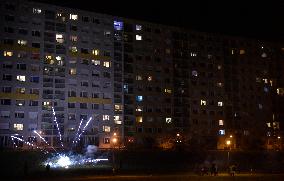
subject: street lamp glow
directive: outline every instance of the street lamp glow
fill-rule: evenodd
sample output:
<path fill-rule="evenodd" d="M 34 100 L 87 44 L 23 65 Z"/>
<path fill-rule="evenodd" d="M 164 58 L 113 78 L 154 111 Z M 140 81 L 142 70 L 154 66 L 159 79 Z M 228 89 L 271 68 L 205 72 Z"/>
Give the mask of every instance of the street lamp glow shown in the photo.
<path fill-rule="evenodd" d="M 118 134 L 115 132 L 112 134 L 115 136 Z"/>
<path fill-rule="evenodd" d="M 230 139 L 231 138 L 234 136 L 230 135 Z"/>
<path fill-rule="evenodd" d="M 113 143 L 117 143 L 117 138 L 113 138 L 112 141 Z"/>
<path fill-rule="evenodd" d="M 279 136 L 276 138 L 280 139 L 282 137 Z"/>
<path fill-rule="evenodd" d="M 231 143 L 230 139 L 229 141 L 228 139 L 226 142 L 227 145 L 230 145 Z"/>
<path fill-rule="evenodd" d="M 178 133 L 175 135 L 179 137 L 181 135 Z"/>

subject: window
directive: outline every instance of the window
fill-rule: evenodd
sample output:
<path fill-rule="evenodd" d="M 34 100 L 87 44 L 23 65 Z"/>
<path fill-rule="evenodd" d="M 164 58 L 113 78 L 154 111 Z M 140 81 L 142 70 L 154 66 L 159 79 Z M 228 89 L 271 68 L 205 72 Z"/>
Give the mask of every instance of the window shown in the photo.
<path fill-rule="evenodd" d="M 217 67 L 218 70 L 221 70 L 222 68 L 221 64 L 220 66 L 219 64 Z"/>
<path fill-rule="evenodd" d="M 284 88 L 277 88 L 277 93 L 279 96 L 283 96 L 284 94 Z"/>
<path fill-rule="evenodd" d="M 136 35 L 136 40 L 142 40 L 142 35 Z"/>
<path fill-rule="evenodd" d="M 13 56 L 13 52 L 11 51 L 4 51 L 4 56 L 9 57 Z"/>
<path fill-rule="evenodd" d="M 218 133 L 220 134 L 218 135 L 225 135 L 225 131 L 226 130 L 222 129 L 221 130 L 220 129 Z"/>
<path fill-rule="evenodd" d="M 143 117 L 141 116 L 137 116 L 136 119 L 137 124 L 138 123 L 142 123 L 143 121 Z"/>
<path fill-rule="evenodd" d="M 1 105 L 11 105 L 11 99 L 1 99 Z"/>
<path fill-rule="evenodd" d="M 14 125 L 14 129 L 19 131 L 23 130 L 23 124 L 14 124 L 13 127 Z"/>
<path fill-rule="evenodd" d="M 27 44 L 27 40 L 18 40 L 18 45 L 22 46 L 26 46 Z"/>
<path fill-rule="evenodd" d="M 136 75 L 136 80 L 143 80 L 143 79 L 141 75 Z"/>
<path fill-rule="evenodd" d="M 17 87 L 16 89 L 16 93 L 25 94 L 25 88 L 23 87 Z"/>
<path fill-rule="evenodd" d="M 81 83 L 81 87 L 82 86 L 88 87 L 88 81 L 82 81 Z"/>
<path fill-rule="evenodd" d="M 205 100 L 201 100 L 201 103 L 200 104 L 204 106 L 206 106 L 206 101 Z"/>
<path fill-rule="evenodd" d="M 18 33 L 22 35 L 27 35 L 28 34 L 28 30 L 26 29 L 20 29 L 19 28 Z"/>
<path fill-rule="evenodd" d="M 70 46 L 70 51 L 73 53 L 77 53 L 78 51 L 77 47 L 73 46 L 71 48 Z"/>
<path fill-rule="evenodd" d="M 100 60 L 91 60 L 92 65 L 98 66 L 99 64 L 100 66 Z"/>
<path fill-rule="evenodd" d="M 148 76 L 147 79 L 149 82 L 153 80 L 153 77 L 152 76 Z"/>
<path fill-rule="evenodd" d="M 1 111 L 0 114 L 1 114 L 0 117 L 3 118 L 10 118 L 10 111 Z"/>
<path fill-rule="evenodd" d="M 26 76 L 21 75 L 17 75 L 17 81 L 24 82 L 26 81 Z"/>
<path fill-rule="evenodd" d="M 171 122 L 172 124 L 172 118 L 168 117 L 166 119 L 166 123 L 170 124 Z"/>
<path fill-rule="evenodd" d="M 2 86 L 2 92 L 7 93 L 11 93 L 12 91 L 12 87 L 8 86 L 4 86 L 3 88 Z"/>
<path fill-rule="evenodd" d="M 143 110 L 143 106 L 141 106 L 137 105 L 136 110 L 136 112 L 142 112 Z"/>
<path fill-rule="evenodd" d="M 217 85 L 217 87 L 221 87 L 219 88 L 223 87 L 223 84 L 220 82 L 218 82 Z"/>
<path fill-rule="evenodd" d="M 41 9 L 37 8 L 33 8 L 33 13 L 35 14 L 39 14 L 43 11 Z"/>
<path fill-rule="evenodd" d="M 68 108 L 75 108 L 75 103 L 68 103 Z"/>
<path fill-rule="evenodd" d="M 103 115 L 103 120 L 110 120 L 110 116 L 108 115 Z"/>
<path fill-rule="evenodd" d="M 196 76 L 198 76 L 198 72 L 194 70 L 192 72 L 192 76 L 198 77 Z"/>
<path fill-rule="evenodd" d="M 87 108 L 87 103 L 80 103 L 80 108 L 83 109 L 87 109 L 88 107 Z"/>
<path fill-rule="evenodd" d="M 31 76 L 30 78 L 30 82 L 39 83 L 39 76 Z"/>
<path fill-rule="evenodd" d="M 116 104 L 114 105 L 115 111 L 122 111 L 122 105 Z"/>
<path fill-rule="evenodd" d="M 29 103 L 29 106 L 38 106 L 38 101 L 33 101 L 32 99 Z"/>
<path fill-rule="evenodd" d="M 84 97 L 87 98 L 88 96 L 88 92 L 83 91 L 81 92 L 80 93 L 80 97 Z"/>
<path fill-rule="evenodd" d="M 122 116 L 116 115 L 115 114 L 114 119 L 115 124 L 122 124 L 121 117 Z"/>
<path fill-rule="evenodd" d="M 104 139 L 104 144 L 110 144 L 110 138 L 106 137 Z"/>
<path fill-rule="evenodd" d="M 32 43 L 32 47 L 35 48 L 40 48 L 40 43 Z"/>
<path fill-rule="evenodd" d="M 56 42 L 59 43 L 64 43 L 64 39 L 63 34 L 56 34 Z"/>
<path fill-rule="evenodd" d="M 241 55 L 245 54 L 245 50 L 241 49 L 240 51 L 240 55 Z"/>
<path fill-rule="evenodd" d="M 73 20 L 78 20 L 78 15 L 76 14 L 70 14 L 70 19 Z"/>
<path fill-rule="evenodd" d="M 141 31 L 142 29 L 142 25 L 138 25 L 137 23 L 136 28 L 137 31 Z"/>
<path fill-rule="evenodd" d="M 40 95 L 39 94 L 39 89 L 35 88 L 31 88 L 30 90 L 30 94 Z"/>
<path fill-rule="evenodd" d="M 24 70 L 26 70 L 26 64 L 20 63 L 17 64 L 17 69 Z"/>
<path fill-rule="evenodd" d="M 92 109 L 99 109 L 99 104 L 92 104 Z"/>
<path fill-rule="evenodd" d="M 123 22 L 119 21 L 114 21 L 114 29 L 119 31 L 120 30 L 124 29 L 123 28 Z"/>
<path fill-rule="evenodd" d="M 15 112 L 15 118 L 24 118 L 24 112 Z"/>
<path fill-rule="evenodd" d="M 79 41 L 78 40 L 78 37 L 74 35 L 71 35 L 70 37 L 70 41 L 75 42 Z"/>
<path fill-rule="evenodd" d="M 34 120 L 38 118 L 38 112 L 29 112 L 29 118 Z"/>
<path fill-rule="evenodd" d="M 104 31 L 105 38 L 106 37 L 110 37 L 111 34 L 110 31 Z"/>
<path fill-rule="evenodd" d="M 3 76 L 2 80 L 4 80 L 11 81 L 12 79 L 12 75 L 8 74 L 3 74 Z"/>
<path fill-rule="evenodd" d="M 76 75 L 76 68 L 70 68 L 69 70 L 69 74 L 72 75 Z"/>
<path fill-rule="evenodd" d="M 223 106 L 223 102 L 218 102 L 218 106 L 221 107 Z"/>
<path fill-rule="evenodd" d="M 68 116 L 68 120 L 76 120 L 76 114 L 74 113 L 69 113 Z"/>
<path fill-rule="evenodd" d="M 143 96 L 139 95 L 137 96 L 136 97 L 136 101 L 138 102 L 142 102 L 143 100 Z"/>
<path fill-rule="evenodd" d="M 40 37 L 40 31 L 36 30 L 32 30 L 32 36 L 39 37 Z"/>
<path fill-rule="evenodd" d="M 100 49 L 93 49 L 92 52 L 92 54 L 98 56 L 100 51 L 98 50 Z"/>
<path fill-rule="evenodd" d="M 106 61 L 104 61 L 103 64 L 103 66 L 108 68 L 109 66 L 110 68 L 110 62 Z"/>
<path fill-rule="evenodd" d="M 110 132 L 111 128 L 110 130 L 110 126 L 103 126 L 103 132 Z"/>
<path fill-rule="evenodd" d="M 223 120 L 219 120 L 219 126 L 223 126 L 224 125 L 224 121 Z"/>
<path fill-rule="evenodd" d="M 172 92 L 172 90 L 170 89 L 165 88 L 165 90 L 164 88 L 165 93 L 171 94 Z"/>

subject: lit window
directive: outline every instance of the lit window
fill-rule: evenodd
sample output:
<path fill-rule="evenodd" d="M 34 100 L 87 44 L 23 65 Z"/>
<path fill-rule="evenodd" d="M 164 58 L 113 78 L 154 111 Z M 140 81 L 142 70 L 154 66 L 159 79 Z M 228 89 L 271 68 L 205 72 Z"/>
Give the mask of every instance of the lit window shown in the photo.
<path fill-rule="evenodd" d="M 96 66 L 100 65 L 100 60 L 91 60 L 92 65 L 96 65 Z"/>
<path fill-rule="evenodd" d="M 223 87 L 223 84 L 220 82 L 218 82 L 217 85 L 217 87 Z"/>
<path fill-rule="evenodd" d="M 150 81 L 152 81 L 152 76 L 148 76 L 147 80 Z"/>
<path fill-rule="evenodd" d="M 27 81 L 26 80 L 26 77 L 21 75 L 17 75 L 17 80 L 23 82 Z"/>
<path fill-rule="evenodd" d="M 99 50 L 97 49 L 93 49 L 92 52 L 92 54 L 98 56 L 99 54 Z"/>
<path fill-rule="evenodd" d="M 259 109 L 262 109 L 263 107 L 263 105 L 262 104 L 258 104 Z"/>
<path fill-rule="evenodd" d="M 170 124 L 171 122 L 172 124 L 172 118 L 168 117 L 167 119 L 166 117 L 166 123 Z"/>
<path fill-rule="evenodd" d="M 197 53 L 192 52 L 191 51 L 190 56 L 195 57 L 197 56 Z"/>
<path fill-rule="evenodd" d="M 143 100 L 143 96 L 139 95 L 137 96 L 136 97 L 136 101 L 138 102 L 142 102 Z"/>
<path fill-rule="evenodd" d="M 277 94 L 281 96 L 283 96 L 284 94 L 284 88 L 277 88 Z"/>
<path fill-rule="evenodd" d="M 137 124 L 138 123 L 142 123 L 143 121 L 143 120 L 142 116 L 137 116 L 136 119 Z"/>
<path fill-rule="evenodd" d="M 224 121 L 223 120 L 219 120 L 219 126 L 223 126 L 224 125 Z"/>
<path fill-rule="evenodd" d="M 268 57 L 266 56 L 268 55 L 264 52 L 265 53 L 262 53 L 261 57 L 264 58 Z"/>
<path fill-rule="evenodd" d="M 223 102 L 219 101 L 221 102 L 218 102 L 218 106 L 221 107 L 223 106 Z"/>
<path fill-rule="evenodd" d="M 110 120 L 110 116 L 108 115 L 103 115 L 103 120 Z"/>
<path fill-rule="evenodd" d="M 267 124 L 267 127 L 271 127 L 271 123 L 269 122 L 265 124 Z"/>
<path fill-rule="evenodd" d="M 104 61 L 103 64 L 104 67 L 110 67 L 110 62 L 106 61 Z"/>
<path fill-rule="evenodd" d="M 115 111 L 122 111 L 122 105 L 115 104 L 114 107 L 115 107 Z"/>
<path fill-rule="evenodd" d="M 136 40 L 142 40 L 142 36 L 140 35 L 136 35 Z"/>
<path fill-rule="evenodd" d="M 40 14 L 42 12 L 41 9 L 37 8 L 33 8 L 33 13 L 36 14 Z"/>
<path fill-rule="evenodd" d="M 136 30 L 138 31 L 142 30 L 142 25 L 136 25 Z"/>
<path fill-rule="evenodd" d="M 103 131 L 106 132 L 110 132 L 110 126 L 103 126 Z"/>
<path fill-rule="evenodd" d="M 18 40 L 18 45 L 22 46 L 26 46 L 27 45 L 27 41 L 25 40 Z"/>
<path fill-rule="evenodd" d="M 240 52 L 241 55 L 245 54 L 245 50 L 241 49 Z"/>
<path fill-rule="evenodd" d="M 168 48 L 165 50 L 166 54 L 170 54 L 171 52 L 172 51 Z"/>
<path fill-rule="evenodd" d="M 197 71 L 193 70 L 192 72 L 192 76 L 193 76 L 197 77 L 198 75 Z"/>
<path fill-rule="evenodd" d="M 73 53 L 77 53 L 78 51 L 77 47 L 73 46 L 71 47 L 70 48 L 71 52 Z"/>
<path fill-rule="evenodd" d="M 73 35 L 72 36 L 71 34 L 70 39 L 72 42 L 77 42 L 78 38 L 77 36 Z"/>
<path fill-rule="evenodd" d="M 143 79 L 141 75 L 136 75 L 136 80 L 143 80 Z"/>
<path fill-rule="evenodd" d="M 114 115 L 114 120 L 115 124 L 122 124 L 121 117 L 121 116 L 116 115 L 115 117 Z"/>
<path fill-rule="evenodd" d="M 217 69 L 218 67 L 218 70 L 221 70 L 222 66 L 220 65 L 218 65 Z"/>
<path fill-rule="evenodd" d="M 16 130 L 20 130 L 18 131 L 23 130 L 23 124 L 14 124 L 14 129 Z"/>
<path fill-rule="evenodd" d="M 24 106 L 25 105 L 25 101 L 23 100 L 16 100 L 16 106 Z"/>
<path fill-rule="evenodd" d="M 223 130 L 219 130 L 219 135 L 225 135 L 225 130 L 221 129 Z"/>
<path fill-rule="evenodd" d="M 78 15 L 74 14 L 70 14 L 70 19 L 75 20 L 79 19 L 78 18 Z"/>
<path fill-rule="evenodd" d="M 16 88 L 16 93 L 25 94 L 25 88 L 21 87 L 17 87 L 19 88 Z"/>
<path fill-rule="evenodd" d="M 117 30 L 122 30 L 123 28 L 123 22 L 118 21 L 114 21 L 114 29 Z"/>
<path fill-rule="evenodd" d="M 76 75 L 76 68 L 70 68 L 69 73 L 71 75 Z"/>
<path fill-rule="evenodd" d="M 232 56 L 234 54 L 234 50 L 232 48 L 231 52 Z"/>
<path fill-rule="evenodd" d="M 4 56 L 10 56 L 8 57 L 13 56 L 13 52 L 11 51 L 4 51 Z"/>
<path fill-rule="evenodd" d="M 206 101 L 205 100 L 201 100 L 201 105 L 205 105 L 204 106 L 206 105 Z"/>
<path fill-rule="evenodd" d="M 165 93 L 167 93 L 171 94 L 172 92 L 172 90 L 170 89 L 164 89 Z"/>
<path fill-rule="evenodd" d="M 142 112 L 143 111 L 143 107 L 141 106 L 137 106 L 136 108 L 136 112 Z"/>
<path fill-rule="evenodd" d="M 56 42 L 59 43 L 64 43 L 64 41 L 63 34 L 56 34 Z"/>

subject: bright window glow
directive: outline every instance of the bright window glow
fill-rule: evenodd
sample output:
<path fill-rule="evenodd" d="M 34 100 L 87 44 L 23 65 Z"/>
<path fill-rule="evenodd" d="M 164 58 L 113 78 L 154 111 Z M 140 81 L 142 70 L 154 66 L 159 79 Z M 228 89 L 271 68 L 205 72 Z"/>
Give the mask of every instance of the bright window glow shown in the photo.
<path fill-rule="evenodd" d="M 166 119 L 166 123 L 170 124 L 171 122 L 172 124 L 172 118 L 168 117 Z"/>
<path fill-rule="evenodd" d="M 116 104 L 114 105 L 115 111 L 122 111 L 122 105 Z"/>
<path fill-rule="evenodd" d="M 93 51 L 92 49 L 92 54 L 98 56 L 99 54 L 99 50 L 98 49 L 94 49 Z"/>
<path fill-rule="evenodd" d="M 167 93 L 171 94 L 172 92 L 172 90 L 170 89 L 164 89 L 165 93 Z"/>
<path fill-rule="evenodd" d="M 190 56 L 195 57 L 197 56 L 197 53 L 192 52 L 191 51 Z"/>
<path fill-rule="evenodd" d="M 79 19 L 78 18 L 78 15 L 74 14 L 70 14 L 70 19 L 75 20 Z"/>
<path fill-rule="evenodd" d="M 136 75 L 136 80 L 143 80 L 143 79 L 141 75 Z"/>
<path fill-rule="evenodd" d="M 110 126 L 103 126 L 103 131 L 106 132 L 110 132 Z"/>
<path fill-rule="evenodd" d="M 218 82 L 217 85 L 217 87 L 223 87 L 223 84 L 220 82 Z"/>
<path fill-rule="evenodd" d="M 77 53 L 78 51 L 77 47 L 73 46 L 71 47 L 70 48 L 71 52 L 73 53 Z"/>
<path fill-rule="evenodd" d="M 63 34 L 56 34 L 56 42 L 59 43 L 64 43 L 64 41 Z"/>
<path fill-rule="evenodd" d="M 114 29 L 117 30 L 122 30 L 123 28 L 123 22 L 118 21 L 114 21 Z"/>
<path fill-rule="evenodd" d="M 150 81 L 154 80 L 153 79 L 152 76 L 148 76 L 147 80 Z"/>
<path fill-rule="evenodd" d="M 4 51 L 4 56 L 9 56 L 7 57 L 13 56 L 13 52 L 11 51 Z"/>
<path fill-rule="evenodd" d="M 241 49 L 240 52 L 241 56 L 243 54 L 245 54 L 245 50 Z"/>
<path fill-rule="evenodd" d="M 23 82 L 27 81 L 26 80 L 26 76 L 21 75 L 17 75 L 17 80 Z"/>
<path fill-rule="evenodd" d="M 201 103 L 199 104 L 206 106 L 206 101 L 205 100 L 201 100 Z"/>
<path fill-rule="evenodd" d="M 106 61 L 104 61 L 103 66 L 106 67 L 110 67 L 110 62 Z"/>
<path fill-rule="evenodd" d="M 77 42 L 78 41 L 78 37 L 74 35 L 72 35 L 71 34 L 70 39 L 72 42 Z"/>
<path fill-rule="evenodd" d="M 96 65 L 100 65 L 100 60 L 91 60 L 91 62 L 92 64 L 98 66 Z"/>
<path fill-rule="evenodd" d="M 136 119 L 137 124 L 138 123 L 142 123 L 143 121 L 143 120 L 142 116 L 137 116 Z"/>
<path fill-rule="evenodd" d="M 219 130 L 219 135 L 225 135 L 225 130 L 223 129 L 221 130 Z"/>
<path fill-rule="evenodd" d="M 136 97 L 136 101 L 138 102 L 142 102 L 143 100 L 143 96 L 139 95 L 137 96 Z"/>
<path fill-rule="evenodd" d="M 221 102 L 218 102 L 218 106 L 222 107 L 223 106 L 223 102 L 219 101 Z"/>
<path fill-rule="evenodd" d="M 26 46 L 27 45 L 27 41 L 25 40 L 18 40 L 18 45 L 22 46 Z"/>
<path fill-rule="evenodd" d="M 108 115 L 103 115 L 103 120 L 110 120 L 110 116 Z"/>
<path fill-rule="evenodd" d="M 142 112 L 143 111 L 143 107 L 141 106 L 137 106 L 136 108 L 136 112 Z"/>
<path fill-rule="evenodd" d="M 23 130 L 23 124 L 14 124 L 14 129 L 17 130 Z"/>
<path fill-rule="evenodd" d="M 142 40 L 142 35 L 136 35 L 136 40 Z"/>
<path fill-rule="evenodd" d="M 43 11 L 41 9 L 37 8 L 33 8 L 33 13 L 35 14 L 39 14 Z"/>
<path fill-rule="evenodd" d="M 217 69 L 218 67 L 218 70 L 221 70 L 222 66 L 220 65 L 218 65 Z"/>
<path fill-rule="evenodd" d="M 267 124 L 267 127 L 271 127 L 271 123 L 269 122 L 265 124 Z"/>
<path fill-rule="evenodd" d="M 219 126 L 223 126 L 224 125 L 224 121 L 223 120 L 219 120 Z"/>
<path fill-rule="evenodd" d="M 136 25 L 136 30 L 138 31 L 142 30 L 142 25 Z"/>
<path fill-rule="evenodd" d="M 70 68 L 69 73 L 71 75 L 76 75 L 76 68 Z"/>
<path fill-rule="evenodd" d="M 284 94 L 284 88 L 277 88 L 277 94 L 281 96 L 283 96 Z"/>

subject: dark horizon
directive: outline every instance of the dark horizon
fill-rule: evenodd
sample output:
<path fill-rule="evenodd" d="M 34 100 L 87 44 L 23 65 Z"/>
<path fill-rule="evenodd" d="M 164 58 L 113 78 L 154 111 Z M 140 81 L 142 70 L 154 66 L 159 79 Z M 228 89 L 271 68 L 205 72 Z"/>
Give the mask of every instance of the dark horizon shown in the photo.
<path fill-rule="evenodd" d="M 80 2 L 73 0 L 66 1 L 54 0 L 30 0 L 38 2 L 49 3 L 62 6 L 90 11 L 122 17 L 162 24 L 187 28 L 198 31 L 236 36 L 242 36 L 250 38 L 284 42 L 284 26 L 281 19 L 284 18 L 284 2 L 256 2 L 258 3 L 237 1 L 228 3 L 220 2 L 181 2 L 174 4 L 167 2 L 160 3 L 160 4 L 149 1 L 143 1 L 143 4 L 138 2 L 132 2 L 122 3 L 115 1 L 110 1 L 106 3 L 105 1 L 95 1 L 92 5 L 90 1 L 80 1 Z"/>

